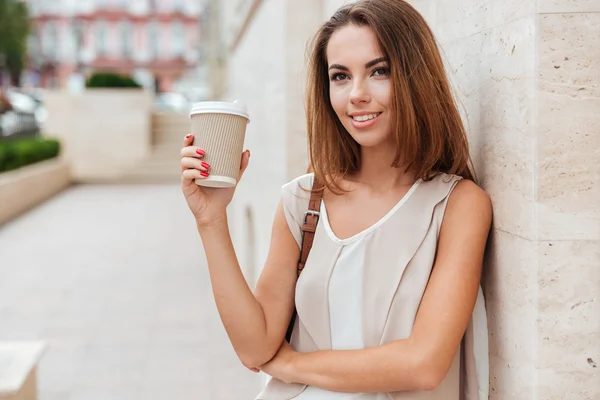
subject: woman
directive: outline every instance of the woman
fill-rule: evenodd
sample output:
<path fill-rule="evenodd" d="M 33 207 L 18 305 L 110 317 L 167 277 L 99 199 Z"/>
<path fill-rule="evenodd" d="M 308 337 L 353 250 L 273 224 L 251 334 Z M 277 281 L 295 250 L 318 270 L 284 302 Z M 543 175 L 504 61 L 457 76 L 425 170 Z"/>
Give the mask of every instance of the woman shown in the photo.
<path fill-rule="evenodd" d="M 488 399 L 487 332 L 480 282 L 483 255 L 492 217 L 490 198 L 473 182 L 466 134 L 452 96 L 434 37 L 421 16 L 407 2 L 395 0 L 367 0 L 344 6 L 317 32 L 310 62 L 307 109 L 309 147 L 312 172 L 285 185 L 273 225 L 271 248 L 254 294 L 248 287 L 241 272 L 229 235 L 225 210 L 235 190 L 205 189 L 193 183 L 211 172 L 201 161 L 203 150 L 190 146 L 193 138 L 187 135 L 182 152 L 183 192 L 194 215 L 206 254 L 217 307 L 234 349 L 245 366 L 274 377 L 256 399 L 434 399 L 439 400 Z M 306 267 L 296 282 L 296 269 L 302 241 L 302 226 L 315 176 L 323 184 L 321 214 Z M 283 339 L 295 305 L 298 313 L 290 344 Z M 247 150 L 242 156 L 240 177 L 251 157 Z"/>

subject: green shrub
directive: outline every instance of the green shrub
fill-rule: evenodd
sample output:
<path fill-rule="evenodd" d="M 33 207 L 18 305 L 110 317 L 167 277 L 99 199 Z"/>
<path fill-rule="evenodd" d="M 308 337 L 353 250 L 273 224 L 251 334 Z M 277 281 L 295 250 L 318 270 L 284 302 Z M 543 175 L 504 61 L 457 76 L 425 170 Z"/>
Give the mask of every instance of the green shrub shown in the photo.
<path fill-rule="evenodd" d="M 112 73 L 95 73 L 86 81 L 86 87 L 91 88 L 140 88 L 143 87 L 130 77 L 120 75 Z"/>
<path fill-rule="evenodd" d="M 0 141 L 0 172 L 4 171 L 13 170 L 31 164 L 56 157 L 60 151 L 60 144 L 57 140 L 41 138 L 33 139 L 22 139 L 6 140 Z"/>

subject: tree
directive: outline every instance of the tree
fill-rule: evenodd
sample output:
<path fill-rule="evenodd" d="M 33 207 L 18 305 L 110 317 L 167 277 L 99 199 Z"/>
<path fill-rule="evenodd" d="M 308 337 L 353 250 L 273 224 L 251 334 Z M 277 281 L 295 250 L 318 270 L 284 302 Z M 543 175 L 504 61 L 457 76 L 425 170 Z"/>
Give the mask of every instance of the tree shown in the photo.
<path fill-rule="evenodd" d="M 16 0 L 0 0 L 0 69 L 6 68 L 10 76 L 13 85 L 18 85 L 20 80 L 21 73 L 25 66 L 26 59 L 28 38 L 31 27 L 27 5 L 24 2 Z"/>

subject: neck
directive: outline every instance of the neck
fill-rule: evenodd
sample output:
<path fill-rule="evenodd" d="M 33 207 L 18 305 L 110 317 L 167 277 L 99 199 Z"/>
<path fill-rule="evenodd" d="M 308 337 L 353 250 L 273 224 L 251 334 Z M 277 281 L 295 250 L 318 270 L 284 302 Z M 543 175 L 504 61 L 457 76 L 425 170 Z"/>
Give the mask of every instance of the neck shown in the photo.
<path fill-rule="evenodd" d="M 405 186 L 412 185 L 416 179 L 414 173 L 410 172 L 406 172 L 404 166 L 394 167 L 391 166 L 395 156 L 395 146 L 387 145 L 369 148 L 362 147 L 361 152 L 361 163 L 359 171 L 356 173 L 355 178 L 359 183 L 369 186 L 378 191 L 383 189 L 383 191 L 401 186 Z"/>

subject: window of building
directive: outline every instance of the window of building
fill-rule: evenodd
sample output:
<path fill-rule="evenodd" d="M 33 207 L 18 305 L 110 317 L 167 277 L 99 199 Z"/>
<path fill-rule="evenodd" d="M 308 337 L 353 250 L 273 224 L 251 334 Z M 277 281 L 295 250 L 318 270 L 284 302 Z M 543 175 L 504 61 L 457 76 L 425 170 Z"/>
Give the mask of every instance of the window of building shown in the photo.
<path fill-rule="evenodd" d="M 127 59 L 131 58 L 133 45 L 132 46 L 133 38 L 133 34 L 132 29 L 131 22 L 127 20 L 121 21 L 121 38 L 122 52 L 123 58 Z"/>
<path fill-rule="evenodd" d="M 172 3 L 173 10 L 177 12 L 184 12 L 185 10 L 185 1 L 183 0 L 173 0 Z"/>
<path fill-rule="evenodd" d="M 178 57 L 183 56 L 185 51 L 186 37 L 185 25 L 180 21 L 174 21 L 172 24 L 172 35 L 173 39 L 172 44 L 173 42 L 172 48 L 174 57 Z"/>
<path fill-rule="evenodd" d="M 158 52 L 159 46 L 159 31 L 158 22 L 152 21 L 148 24 L 149 34 L 149 40 L 148 44 L 150 51 L 150 55 L 151 59 L 157 59 L 159 51 Z"/>
<path fill-rule="evenodd" d="M 96 48 L 98 55 L 102 56 L 106 55 L 107 51 L 107 25 L 106 21 L 101 20 L 96 22 Z"/>
<path fill-rule="evenodd" d="M 58 52 L 58 35 L 57 28 L 54 21 L 47 21 L 44 27 L 43 34 L 43 52 L 46 58 L 50 58 L 51 60 L 55 60 Z"/>
<path fill-rule="evenodd" d="M 70 35 L 71 39 L 70 42 L 71 50 L 71 54 L 76 62 L 80 62 L 82 53 L 84 51 L 85 41 L 85 31 L 86 27 L 85 22 L 80 20 L 76 20 L 71 24 L 70 29 Z"/>

